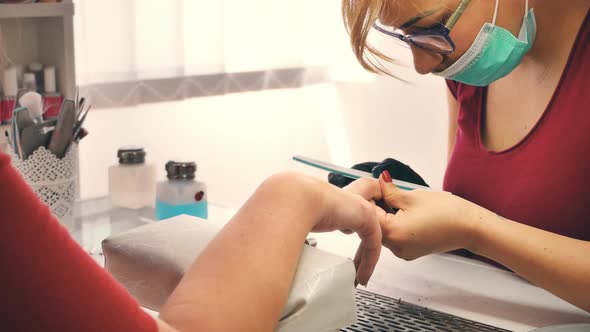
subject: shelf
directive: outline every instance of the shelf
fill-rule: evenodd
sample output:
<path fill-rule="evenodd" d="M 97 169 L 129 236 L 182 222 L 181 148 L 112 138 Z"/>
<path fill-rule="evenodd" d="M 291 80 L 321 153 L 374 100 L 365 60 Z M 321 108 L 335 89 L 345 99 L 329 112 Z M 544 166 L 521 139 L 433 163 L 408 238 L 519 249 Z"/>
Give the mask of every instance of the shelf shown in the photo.
<path fill-rule="evenodd" d="M 0 19 L 13 18 L 25 18 L 48 17 L 57 17 L 72 16 L 74 13 L 74 5 L 70 2 L 65 3 L 46 3 L 24 4 L 0 4 Z"/>

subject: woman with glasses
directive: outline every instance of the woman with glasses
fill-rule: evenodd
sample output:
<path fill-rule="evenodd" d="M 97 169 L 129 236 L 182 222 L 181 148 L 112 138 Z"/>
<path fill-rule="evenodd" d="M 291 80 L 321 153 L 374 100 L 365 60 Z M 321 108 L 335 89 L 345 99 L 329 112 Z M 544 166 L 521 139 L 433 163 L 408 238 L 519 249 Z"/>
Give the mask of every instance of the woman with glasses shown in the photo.
<path fill-rule="evenodd" d="M 390 184 L 384 191 L 385 202 L 399 210 L 382 228 L 384 245 L 401 258 L 412 259 L 428 254 L 464 248 L 502 264 L 536 284 L 589 311 L 590 285 L 590 0 L 551 1 L 531 0 L 343 0 L 343 15 L 355 56 L 367 70 L 394 75 L 382 67 L 383 61 L 395 61 L 394 57 L 382 53 L 368 42 L 369 32 L 385 33 L 394 41 L 407 44 L 411 50 L 416 71 L 422 74 L 431 73 L 445 78 L 448 88 L 449 124 L 449 157 L 444 182 L 445 193 L 417 191 L 404 193 Z"/>
<path fill-rule="evenodd" d="M 0 330 L 15 331 L 273 331 L 284 307 L 307 232 L 340 230 L 357 233 L 363 239 L 355 257 L 358 283 L 366 285 L 378 259 L 382 242 L 396 254 L 406 259 L 457 248 L 466 248 L 496 260 L 583 309 L 590 310 L 590 247 L 587 228 L 589 175 L 583 172 L 589 147 L 579 129 L 588 124 L 587 108 L 590 98 L 582 76 L 590 74 L 590 67 L 584 63 L 590 52 L 590 27 L 584 24 L 588 3 L 574 0 L 538 2 L 538 30 L 534 24 L 535 14 L 527 12 L 524 39 L 533 46 L 522 47 L 507 34 L 485 24 L 478 36 L 473 56 L 467 51 L 478 27 L 495 11 L 493 23 L 518 30 L 517 0 L 504 2 L 506 11 L 486 7 L 491 1 L 398 0 L 346 0 L 344 8 L 356 53 L 368 68 L 376 69 L 364 58 L 367 34 L 375 22 L 401 27 L 401 31 L 389 31 L 393 37 L 411 44 L 418 71 L 445 73 L 460 83 L 449 83 L 452 93 L 451 106 L 458 124 L 445 185 L 453 194 L 420 191 L 403 192 L 396 188 L 386 170 L 378 181 L 367 179 L 356 181 L 343 190 L 312 178 L 290 172 L 268 178 L 195 261 L 165 305 L 158 320 L 140 310 L 136 301 L 80 248 L 16 172 L 7 155 L 0 155 L 0 234 L 5 235 L 0 243 Z M 533 133 L 515 147 L 499 152 L 517 132 L 513 126 L 534 118 L 536 106 L 542 105 L 542 95 L 553 89 L 557 92 Z M 482 103 L 480 87 L 462 82 L 476 80 L 481 83 L 497 76 L 496 71 L 508 74 L 484 88 L 487 112 L 481 113 L 477 106 Z M 473 145 L 474 121 L 480 114 L 485 114 L 481 143 Z M 382 200 L 400 210 L 395 214 L 387 213 L 372 202 Z M 563 72 L 563 79 L 555 83 L 555 70 Z M 511 82 L 509 90 L 500 83 Z M 506 61 L 498 62 L 498 53 Z M 495 213 L 517 221 L 506 220 Z M 514 167 L 508 175 L 506 167 Z"/>

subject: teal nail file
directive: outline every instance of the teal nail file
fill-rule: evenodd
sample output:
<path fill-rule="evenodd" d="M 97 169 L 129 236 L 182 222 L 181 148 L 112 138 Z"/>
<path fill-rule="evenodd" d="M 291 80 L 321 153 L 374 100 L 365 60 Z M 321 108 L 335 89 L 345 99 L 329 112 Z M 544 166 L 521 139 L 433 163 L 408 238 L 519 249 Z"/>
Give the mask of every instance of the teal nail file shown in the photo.
<path fill-rule="evenodd" d="M 293 160 L 304 164 L 330 172 L 334 172 L 343 176 L 353 179 L 365 178 L 369 178 L 374 179 L 373 175 L 370 173 L 350 168 L 347 168 L 326 162 L 310 158 L 301 156 L 293 156 Z M 427 187 L 404 181 L 393 179 L 394 184 L 401 189 L 408 190 L 421 189 L 430 191 L 431 189 Z"/>

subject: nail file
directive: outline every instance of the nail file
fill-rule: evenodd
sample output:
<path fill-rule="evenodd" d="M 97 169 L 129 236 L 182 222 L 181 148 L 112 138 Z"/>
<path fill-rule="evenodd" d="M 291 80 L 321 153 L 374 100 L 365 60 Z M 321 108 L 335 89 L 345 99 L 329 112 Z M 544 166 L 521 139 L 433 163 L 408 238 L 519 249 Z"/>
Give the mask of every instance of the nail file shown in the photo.
<path fill-rule="evenodd" d="M 334 172 L 343 176 L 353 179 L 365 178 L 369 178 L 374 179 L 373 175 L 370 173 L 350 168 L 341 167 L 327 162 L 321 161 L 314 159 L 301 156 L 293 156 L 293 160 L 300 162 L 304 164 L 331 172 Z M 401 189 L 408 190 L 421 189 L 430 191 L 431 189 L 427 187 L 404 181 L 393 179 L 394 184 Z"/>
<path fill-rule="evenodd" d="M 72 139 L 72 137 L 76 120 L 76 113 L 75 102 L 71 100 L 65 100 L 62 105 L 62 107 L 58 116 L 57 123 L 49 144 L 49 150 L 59 158 L 63 158 Z"/>
<path fill-rule="evenodd" d="M 14 150 L 19 157 L 19 158 L 23 159 L 22 138 L 22 133 L 25 128 L 35 125 L 35 122 L 31 116 L 29 110 L 24 107 L 20 107 L 13 110 L 12 125 L 12 130 L 14 146 Z"/>
<path fill-rule="evenodd" d="M 42 146 L 47 147 L 50 141 L 54 129 L 57 121 L 56 119 L 51 119 L 45 121 L 26 128 L 23 130 L 21 139 L 22 149 L 23 154 L 22 159 L 25 160 L 31 155 L 39 148 Z"/>

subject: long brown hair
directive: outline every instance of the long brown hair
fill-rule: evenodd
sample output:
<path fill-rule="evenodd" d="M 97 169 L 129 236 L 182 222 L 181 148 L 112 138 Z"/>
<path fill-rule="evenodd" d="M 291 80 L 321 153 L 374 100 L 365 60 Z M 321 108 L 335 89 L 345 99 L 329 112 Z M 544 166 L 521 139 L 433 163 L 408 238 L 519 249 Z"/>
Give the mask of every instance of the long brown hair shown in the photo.
<path fill-rule="evenodd" d="M 384 73 L 393 76 L 388 70 L 383 67 L 379 60 L 384 60 L 388 62 L 397 63 L 395 60 L 387 56 L 368 43 L 368 37 L 374 23 L 378 20 L 382 13 L 389 9 L 393 0 L 342 0 L 342 15 L 345 27 L 350 37 L 350 41 L 354 54 L 361 65 L 367 70 L 374 73 Z"/>

